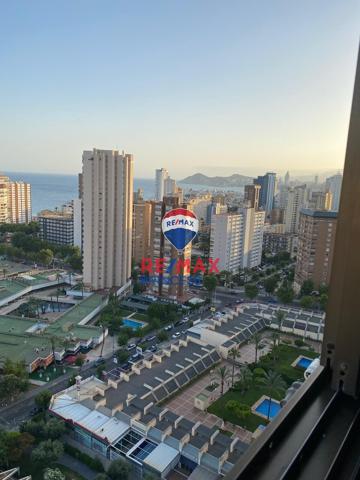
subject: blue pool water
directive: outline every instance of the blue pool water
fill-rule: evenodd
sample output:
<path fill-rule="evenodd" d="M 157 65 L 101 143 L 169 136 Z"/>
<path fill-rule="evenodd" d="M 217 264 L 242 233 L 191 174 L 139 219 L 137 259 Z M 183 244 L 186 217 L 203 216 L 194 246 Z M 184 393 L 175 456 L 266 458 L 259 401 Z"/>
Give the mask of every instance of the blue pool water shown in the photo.
<path fill-rule="evenodd" d="M 268 413 L 269 405 L 269 399 L 264 399 L 261 403 L 255 410 L 255 411 L 264 415 L 267 417 Z M 281 409 L 281 408 L 280 404 L 273 400 L 271 401 L 269 418 L 271 419 L 276 416 Z"/>
<path fill-rule="evenodd" d="M 305 370 L 307 369 L 312 362 L 312 360 L 304 357 L 301 357 L 301 358 L 297 363 L 296 365 L 299 367 L 304 369 Z"/>
<path fill-rule="evenodd" d="M 135 320 L 129 319 L 125 318 L 127 319 L 123 319 L 123 325 L 127 327 L 129 327 L 135 330 L 136 330 L 143 327 L 144 324 L 142 322 Z"/>

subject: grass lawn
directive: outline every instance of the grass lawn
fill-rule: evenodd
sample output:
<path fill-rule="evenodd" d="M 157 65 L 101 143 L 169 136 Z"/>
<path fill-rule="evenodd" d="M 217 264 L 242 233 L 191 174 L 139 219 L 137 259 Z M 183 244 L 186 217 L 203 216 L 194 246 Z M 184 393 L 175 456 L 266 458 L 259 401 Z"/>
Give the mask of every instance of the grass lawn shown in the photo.
<path fill-rule="evenodd" d="M 29 377 L 30 378 L 34 380 L 44 381 L 45 383 L 47 376 L 50 380 L 50 381 L 55 379 L 62 375 L 64 375 L 64 369 L 66 374 L 67 373 L 71 370 L 69 367 L 64 366 L 56 365 L 56 371 L 54 371 L 54 366 L 53 364 L 45 368 L 41 368 L 30 374 Z"/>
<path fill-rule="evenodd" d="M 225 407 L 226 403 L 230 400 L 235 400 L 241 403 L 245 403 L 251 407 L 261 396 L 269 393 L 266 389 L 254 383 L 249 390 L 243 394 L 238 391 L 229 391 L 211 405 L 207 410 L 211 413 L 225 420 L 243 427 L 250 431 L 255 431 L 259 424 L 267 424 L 266 420 L 259 416 L 251 413 L 246 419 L 240 419 L 237 417 Z M 282 344 L 276 348 L 273 356 L 273 352 L 261 358 L 257 366 L 269 370 L 274 370 L 281 374 L 288 387 L 292 382 L 299 379 L 304 380 L 303 376 L 304 370 L 302 369 L 291 367 L 291 364 L 300 354 L 310 358 L 316 358 L 318 354 L 310 350 Z M 283 395 L 272 397 L 278 400 L 283 399 Z"/>

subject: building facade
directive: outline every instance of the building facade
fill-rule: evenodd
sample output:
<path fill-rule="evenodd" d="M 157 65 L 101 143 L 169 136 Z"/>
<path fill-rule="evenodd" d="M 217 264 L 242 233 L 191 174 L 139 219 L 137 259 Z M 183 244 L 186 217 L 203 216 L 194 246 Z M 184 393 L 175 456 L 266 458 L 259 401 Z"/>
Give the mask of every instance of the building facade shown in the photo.
<path fill-rule="evenodd" d="M 335 238 L 337 222 L 337 212 L 329 211 L 319 211 L 308 209 L 303 209 L 300 216 L 300 220 L 297 257 L 294 281 L 294 287 L 297 292 L 300 291 L 302 285 L 305 280 L 312 280 L 317 288 L 322 285 L 328 285 L 330 277 Z"/>
<path fill-rule="evenodd" d="M 257 211 L 253 208 L 242 208 L 238 213 L 225 213 L 213 215 L 211 219 L 210 254 L 210 258 L 219 258 L 219 269 L 233 272 L 237 272 L 241 268 L 251 268 L 261 264 L 262 247 L 265 217 L 265 211 Z"/>
<path fill-rule="evenodd" d="M 271 211 L 274 204 L 274 198 L 276 191 L 276 173 L 272 172 L 268 172 L 263 176 L 259 176 L 254 180 L 254 184 L 260 186 L 261 188 L 260 190 L 259 207 L 265 210 L 268 215 Z"/>
<path fill-rule="evenodd" d="M 151 236 L 151 218 L 152 202 L 139 201 L 133 205 L 133 227 L 132 250 L 132 255 L 133 261 L 137 264 L 141 263 L 142 259 L 151 255 L 151 246 L 150 242 Z"/>
<path fill-rule="evenodd" d="M 83 211 L 83 265 L 84 283 L 95 290 L 125 285 L 131 274 L 132 228 L 133 180 L 133 158 L 131 154 L 120 153 L 116 150 L 103 150 L 95 149 L 91 151 L 84 151 L 83 156 L 82 187 Z"/>
<path fill-rule="evenodd" d="M 181 253 L 163 236 L 161 223 L 163 216 L 169 211 L 176 208 L 190 208 L 187 204 L 181 203 L 181 199 L 176 196 L 168 197 L 164 196 L 162 202 L 152 202 L 151 219 L 151 234 L 150 238 L 151 248 L 151 257 L 154 264 L 157 259 L 164 259 L 164 268 L 162 272 L 154 272 L 154 276 L 157 280 L 152 286 L 152 291 L 158 295 L 167 297 L 176 300 L 183 300 L 186 296 L 189 288 L 188 281 L 190 273 L 187 269 L 178 270 L 179 261 L 186 263 L 191 261 L 191 243 L 187 245 Z M 174 265 L 173 268 L 169 267 L 170 263 Z"/>
<path fill-rule="evenodd" d="M 251 208 L 255 208 L 255 211 L 259 209 L 260 198 L 261 186 L 258 184 L 254 184 L 252 185 L 246 185 L 244 191 L 244 202 L 246 206 L 250 206 Z"/>
<path fill-rule="evenodd" d="M 300 213 L 301 209 L 305 206 L 306 196 L 306 185 L 299 185 L 301 186 L 292 187 L 287 190 L 284 215 L 285 231 L 287 233 L 297 234 L 298 230 L 300 217 Z"/>
<path fill-rule="evenodd" d="M 330 192 L 332 196 L 332 201 L 331 210 L 334 211 L 338 211 L 339 209 L 341 191 L 342 181 L 342 176 L 341 174 L 337 174 L 333 176 L 326 179 L 326 190 Z"/>
<path fill-rule="evenodd" d="M 161 169 L 156 169 L 155 174 L 155 200 L 158 201 L 162 201 L 163 198 L 165 194 L 165 181 L 169 176 L 169 175 L 168 171 L 164 168 L 159 168 Z"/>
<path fill-rule="evenodd" d="M 8 223 L 8 186 L 9 178 L 5 176 L 1 175 L 0 178 L 0 223 Z"/>
<path fill-rule="evenodd" d="M 37 217 L 40 229 L 39 234 L 41 239 L 53 244 L 64 245 L 73 245 L 74 237 L 74 231 L 73 216 L 72 212 L 65 209 L 66 210 L 55 211 L 45 210 L 40 212 Z"/>
<path fill-rule="evenodd" d="M 32 220 L 31 197 L 31 186 L 29 183 L 21 182 L 14 182 L 10 181 L 8 184 L 8 208 L 9 214 L 8 219 L 9 223 L 28 223 Z"/>

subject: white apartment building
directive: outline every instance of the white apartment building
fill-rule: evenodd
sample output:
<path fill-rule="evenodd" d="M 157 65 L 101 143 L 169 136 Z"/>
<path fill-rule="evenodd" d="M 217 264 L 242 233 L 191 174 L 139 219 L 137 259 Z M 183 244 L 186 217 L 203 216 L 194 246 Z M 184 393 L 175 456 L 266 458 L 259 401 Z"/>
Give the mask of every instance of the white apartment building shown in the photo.
<path fill-rule="evenodd" d="M 299 226 L 300 214 L 301 209 L 305 206 L 306 200 L 306 185 L 299 185 L 301 186 L 292 187 L 287 190 L 286 196 L 284 216 L 285 229 L 285 233 L 297 234 Z"/>
<path fill-rule="evenodd" d="M 223 213 L 212 215 L 211 220 L 210 253 L 211 258 L 219 258 L 219 269 L 228 271 L 237 272 L 239 268 L 251 268 L 261 264 L 262 247 L 265 217 L 265 211 L 257 211 L 253 208 L 242 208 L 238 213 Z"/>
<path fill-rule="evenodd" d="M 0 178 L 0 223 L 7 223 L 8 221 L 8 184 L 9 180 L 8 177 L 1 175 Z"/>
<path fill-rule="evenodd" d="M 8 219 L 9 223 L 28 223 L 32 220 L 31 199 L 31 184 L 20 181 L 16 182 L 9 181 L 8 186 Z"/>
<path fill-rule="evenodd" d="M 83 267 L 84 283 L 95 290 L 122 286 L 127 282 L 131 274 L 133 179 L 133 159 L 132 155 L 119 152 L 115 150 L 101 150 L 95 149 L 91 151 L 83 151 L 82 188 L 83 212 Z"/>
<path fill-rule="evenodd" d="M 158 201 L 162 201 L 163 198 L 165 194 L 165 181 L 169 176 L 169 175 L 168 171 L 164 168 L 159 168 L 161 169 L 156 169 L 155 174 L 155 200 Z"/>
<path fill-rule="evenodd" d="M 340 173 L 326 179 L 326 183 L 325 186 L 326 190 L 330 192 L 332 195 L 332 199 L 331 210 L 334 211 L 338 211 L 339 209 L 341 191 L 342 181 L 342 176 Z"/>

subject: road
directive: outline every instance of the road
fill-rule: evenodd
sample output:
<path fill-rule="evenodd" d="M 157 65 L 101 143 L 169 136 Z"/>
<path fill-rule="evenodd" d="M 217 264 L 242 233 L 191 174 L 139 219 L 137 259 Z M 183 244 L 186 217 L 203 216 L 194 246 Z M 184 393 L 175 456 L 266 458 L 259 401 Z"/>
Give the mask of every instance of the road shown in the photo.
<path fill-rule="evenodd" d="M 96 374 L 97 367 L 94 360 L 90 363 L 86 363 L 80 370 L 75 370 L 64 375 L 50 382 L 43 386 L 33 389 L 14 402 L 7 406 L 0 409 L 0 427 L 11 429 L 15 428 L 22 422 L 28 419 L 33 415 L 33 411 L 36 406 L 34 400 L 37 394 L 44 390 L 49 390 L 54 394 L 68 387 L 69 379 L 75 374 L 79 374 L 83 379 Z M 178 338 L 185 335 L 186 331 L 192 322 L 198 319 L 203 319 L 209 316 L 208 306 L 199 311 L 188 314 L 189 319 L 185 322 L 174 326 L 168 333 L 170 338 L 175 334 Z M 244 300 L 244 294 L 233 294 L 223 291 L 217 290 L 214 299 L 214 304 L 219 311 L 226 306 L 233 303 L 237 300 Z M 109 351 L 104 357 L 105 361 L 103 368 L 106 372 L 112 369 L 116 366 L 113 361 L 113 353 Z M 149 342 L 142 338 L 141 343 L 146 343 L 146 348 L 156 345 L 161 348 L 156 337 Z M 199 289 L 196 294 L 201 298 L 206 298 L 207 292 Z M 256 299 L 264 301 L 268 300 L 268 297 L 259 295 Z M 135 354 L 136 348 L 134 347 L 128 351 L 130 355 Z M 134 338 L 127 343 L 134 343 L 140 339 Z M 156 331 L 147 335 L 149 336 L 156 335 Z"/>

